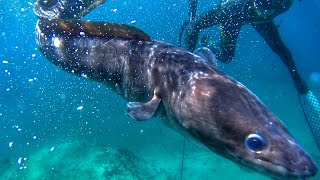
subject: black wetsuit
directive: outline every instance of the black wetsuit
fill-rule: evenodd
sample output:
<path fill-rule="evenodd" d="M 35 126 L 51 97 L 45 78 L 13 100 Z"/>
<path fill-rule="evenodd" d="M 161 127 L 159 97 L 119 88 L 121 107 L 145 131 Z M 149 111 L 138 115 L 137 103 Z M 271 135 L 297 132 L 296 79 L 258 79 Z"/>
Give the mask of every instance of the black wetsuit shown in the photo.
<path fill-rule="evenodd" d="M 264 39 L 274 52 L 280 56 L 280 58 L 287 67 L 294 81 L 299 94 L 306 94 L 308 90 L 307 86 L 300 76 L 296 67 L 291 53 L 282 40 L 277 27 L 273 21 L 275 17 L 287 11 L 291 6 L 294 0 L 230 0 L 216 6 L 193 20 L 187 28 L 187 31 L 185 35 L 185 41 L 187 49 L 192 50 L 196 48 L 200 30 L 211 27 L 216 24 L 220 24 L 220 47 L 216 47 L 212 44 L 203 43 L 216 53 L 219 60 L 225 63 L 229 62 L 233 59 L 235 52 L 237 38 L 243 25 L 247 24 L 251 24 Z"/>

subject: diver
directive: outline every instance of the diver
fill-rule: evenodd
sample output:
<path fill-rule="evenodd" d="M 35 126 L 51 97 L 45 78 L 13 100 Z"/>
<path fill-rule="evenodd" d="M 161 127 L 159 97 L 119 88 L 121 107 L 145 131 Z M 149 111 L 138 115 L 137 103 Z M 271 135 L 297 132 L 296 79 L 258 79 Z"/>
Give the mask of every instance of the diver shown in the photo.
<path fill-rule="evenodd" d="M 228 0 L 220 4 L 216 5 L 210 10 L 197 17 L 195 17 L 197 6 L 197 0 L 189 0 L 189 20 L 184 22 L 180 32 L 179 44 L 181 44 L 181 38 L 184 31 L 186 29 L 184 37 L 186 48 L 191 51 L 194 51 L 198 43 L 199 34 L 202 29 L 208 28 L 218 24 L 220 25 L 220 45 L 217 45 L 211 41 L 209 36 L 203 36 L 200 43 L 202 46 L 207 47 L 216 54 L 217 59 L 224 63 L 230 63 L 234 57 L 237 39 L 240 31 L 244 25 L 249 24 L 255 28 L 272 50 L 272 51 L 278 55 L 287 68 L 293 80 L 300 97 L 300 102 L 303 108 L 305 116 L 309 125 L 311 128 L 319 149 L 320 149 L 320 105 L 319 101 L 309 88 L 300 75 L 295 64 L 293 57 L 290 51 L 281 39 L 277 26 L 273 20 L 275 17 L 287 11 L 292 5 L 294 0 Z"/>

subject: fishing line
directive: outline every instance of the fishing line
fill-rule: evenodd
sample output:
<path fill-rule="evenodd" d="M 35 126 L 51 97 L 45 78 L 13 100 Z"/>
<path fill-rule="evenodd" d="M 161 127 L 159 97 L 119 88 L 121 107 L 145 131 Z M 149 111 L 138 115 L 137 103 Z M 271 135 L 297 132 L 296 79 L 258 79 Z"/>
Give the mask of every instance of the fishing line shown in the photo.
<path fill-rule="evenodd" d="M 183 142 L 182 157 L 181 163 L 180 178 L 182 180 L 183 178 L 183 174 L 184 164 L 185 150 L 185 143 L 186 139 L 185 141 L 185 136 L 183 136 L 184 138 Z"/>

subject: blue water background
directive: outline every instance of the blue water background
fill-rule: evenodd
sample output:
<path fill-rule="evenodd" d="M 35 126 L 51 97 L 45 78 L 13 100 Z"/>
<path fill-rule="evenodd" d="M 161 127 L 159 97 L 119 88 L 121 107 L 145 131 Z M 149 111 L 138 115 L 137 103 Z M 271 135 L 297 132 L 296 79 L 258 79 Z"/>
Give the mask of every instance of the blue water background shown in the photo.
<path fill-rule="evenodd" d="M 32 10 L 32 2 L 23 0 L 17 1 L 0 0 L 0 132 L 0 175 L 12 167 L 16 170 L 16 174 L 22 173 L 19 169 L 23 163 L 18 163 L 19 157 L 28 158 L 45 146 L 50 150 L 62 142 L 81 141 L 84 145 L 125 147 L 149 158 L 168 163 L 176 172 L 175 177 L 179 180 L 181 155 L 184 138 L 178 134 L 162 125 L 158 118 L 143 122 L 136 122 L 125 115 L 126 101 L 104 86 L 67 73 L 54 66 L 42 56 L 38 49 L 35 40 L 35 24 L 37 19 Z M 320 156 L 304 118 L 298 100 L 298 96 L 288 72 L 277 56 L 270 49 L 259 35 L 249 26 L 245 26 L 241 32 L 237 46 L 236 56 L 232 63 L 225 65 L 219 63 L 219 68 L 247 86 L 282 120 L 296 139 L 315 159 L 319 163 Z M 137 22 L 133 25 L 147 32 L 152 38 L 177 45 L 181 22 L 187 18 L 188 1 L 168 0 L 159 1 L 131 0 L 122 1 L 116 0 L 106 3 L 88 15 L 85 19 L 130 24 L 133 20 Z M 320 72 L 319 50 L 320 46 L 320 2 L 316 0 L 304 1 L 296 1 L 289 11 L 276 18 L 282 38 L 291 51 L 300 72 L 312 90 L 320 97 L 320 82 L 311 82 L 310 75 L 314 72 Z M 186 154 L 186 159 L 184 171 L 186 179 L 202 177 L 227 177 L 235 179 L 246 177 L 250 179 L 260 179 L 265 177 L 244 171 L 229 161 L 218 157 L 198 144 L 187 139 Z M 199 0 L 199 12 L 204 12 L 219 1 L 212 1 Z M 208 29 L 204 32 L 218 39 L 218 27 Z M 206 162 L 199 154 L 204 154 L 208 164 L 200 164 Z M 192 164 L 198 163 L 201 168 L 193 168 Z M 83 106 L 83 110 L 77 110 L 79 106 Z M 214 160 L 223 165 L 216 165 Z M 8 147 L 11 142 L 13 147 Z"/>

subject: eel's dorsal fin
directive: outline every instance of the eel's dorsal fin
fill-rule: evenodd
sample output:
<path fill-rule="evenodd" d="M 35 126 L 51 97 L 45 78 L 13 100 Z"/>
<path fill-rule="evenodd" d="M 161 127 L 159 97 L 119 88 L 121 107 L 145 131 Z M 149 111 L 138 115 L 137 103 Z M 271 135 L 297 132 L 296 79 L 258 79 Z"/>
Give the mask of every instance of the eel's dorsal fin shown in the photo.
<path fill-rule="evenodd" d="M 43 32 L 53 33 L 68 36 L 81 36 L 104 37 L 108 38 L 115 37 L 126 39 L 134 39 L 146 41 L 151 41 L 151 38 L 144 32 L 138 28 L 131 26 L 123 24 L 119 24 L 106 22 L 98 22 L 79 20 L 57 20 L 41 20 L 39 26 L 42 28 Z"/>
<path fill-rule="evenodd" d="M 139 121 L 147 120 L 148 119 L 152 117 L 156 111 L 161 101 L 161 98 L 160 98 L 155 94 L 152 99 L 148 102 L 144 103 L 138 102 L 129 102 L 127 105 L 127 112 L 130 117 Z"/>

